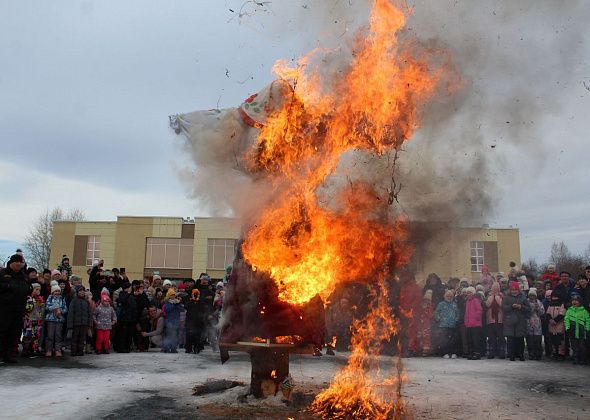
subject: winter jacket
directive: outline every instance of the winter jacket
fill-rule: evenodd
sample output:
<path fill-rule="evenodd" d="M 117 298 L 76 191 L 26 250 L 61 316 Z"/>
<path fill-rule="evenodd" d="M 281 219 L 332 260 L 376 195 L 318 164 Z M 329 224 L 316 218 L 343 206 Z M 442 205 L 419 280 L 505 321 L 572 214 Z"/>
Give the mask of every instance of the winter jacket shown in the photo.
<path fill-rule="evenodd" d="M 546 313 L 546 317 L 548 322 L 548 329 L 550 334 L 555 335 L 564 333 L 564 318 L 566 311 L 564 306 L 561 304 L 557 306 L 553 305 L 548 306 Z M 553 320 L 554 322 L 553 324 L 549 321 Z"/>
<path fill-rule="evenodd" d="M 139 318 L 138 319 L 137 302 L 135 296 L 123 290 L 119 293 L 117 301 L 119 312 L 118 318 L 120 322 L 133 323 L 137 323 Z"/>
<path fill-rule="evenodd" d="M 106 305 L 100 304 L 99 306 L 98 304 L 94 313 L 94 320 L 97 329 L 104 330 L 112 330 L 112 322 L 117 320 L 116 314 L 114 308 L 110 304 Z"/>
<path fill-rule="evenodd" d="M 486 309 L 486 318 L 487 324 L 502 324 L 503 322 L 502 303 L 504 298 L 502 294 L 498 293 L 499 294 L 490 294 L 485 302 Z"/>
<path fill-rule="evenodd" d="M 178 303 L 174 303 L 167 301 L 163 306 L 163 315 L 165 319 L 165 324 L 166 328 L 178 328 L 180 325 L 180 314 L 183 309 L 182 304 Z"/>
<path fill-rule="evenodd" d="M 565 315 L 564 322 L 565 330 L 570 334 L 568 335 L 572 338 L 585 340 L 588 335 L 588 332 L 590 332 L 590 315 L 586 309 L 582 306 L 575 307 L 571 306 L 567 311 Z"/>
<path fill-rule="evenodd" d="M 481 300 L 477 296 L 473 295 L 467 299 L 465 307 L 465 312 L 464 323 L 465 327 L 482 327 L 482 317 L 483 309 Z"/>
<path fill-rule="evenodd" d="M 552 296 L 559 296 L 559 297 L 561 301 L 567 309 L 570 305 L 570 298 L 571 288 L 561 283 L 560 283 L 553 289 Z"/>
<path fill-rule="evenodd" d="M 39 295 L 35 299 L 33 296 L 29 296 L 26 303 L 25 310 L 25 317 L 24 315 L 25 320 L 36 321 L 43 320 L 44 318 L 45 305 L 43 297 Z"/>
<path fill-rule="evenodd" d="M 27 297 L 31 292 L 31 287 L 27 280 L 23 271 L 16 272 L 8 267 L 0 270 L 0 311 L 16 311 L 22 313 L 24 312 L 27 299 Z"/>
<path fill-rule="evenodd" d="M 440 328 L 455 328 L 459 319 L 459 311 L 456 301 L 448 302 L 444 300 L 437 305 L 434 316 L 435 320 L 439 323 Z"/>
<path fill-rule="evenodd" d="M 521 292 L 518 296 L 513 296 L 510 294 L 504 297 L 502 304 L 503 318 L 503 325 L 504 335 L 508 337 L 525 337 L 527 333 L 527 319 L 530 315 L 531 309 L 528 299 Z M 519 309 L 511 307 L 515 304 L 520 304 L 521 308 Z"/>
<path fill-rule="evenodd" d="M 56 296 L 50 295 L 46 301 L 45 310 L 45 320 L 55 322 L 65 322 L 65 316 L 68 312 L 68 308 L 66 304 L 65 298 L 61 296 Z M 61 313 L 58 317 L 55 313 L 57 309 L 61 309 Z"/>
<path fill-rule="evenodd" d="M 542 328 L 542 323 L 541 321 L 545 314 L 545 310 L 543 304 L 538 300 L 533 301 L 529 301 L 531 308 L 531 313 L 527 321 L 527 335 L 532 336 L 538 336 L 543 335 Z"/>
<path fill-rule="evenodd" d="M 150 332 L 146 333 L 146 336 L 149 337 L 151 342 L 156 346 L 161 347 L 163 338 L 162 337 L 164 333 L 164 319 L 161 315 L 161 311 L 158 310 L 157 316 L 155 321 L 151 319 L 149 321 L 152 328 Z"/>
<path fill-rule="evenodd" d="M 77 326 L 87 326 L 91 327 L 93 324 L 93 319 L 91 309 L 87 299 L 83 298 L 75 297 L 71 302 L 68 310 L 67 323 L 67 328 L 70 329 Z"/>
<path fill-rule="evenodd" d="M 205 321 L 202 306 L 199 301 L 189 300 L 186 305 L 186 323 L 187 327 L 198 328 L 203 328 L 205 325 Z"/>
<path fill-rule="evenodd" d="M 546 272 L 540 276 L 539 281 L 540 281 L 544 282 L 548 280 L 551 282 L 552 288 L 553 289 L 557 286 L 560 277 L 558 273 L 556 272 L 552 273 Z"/>

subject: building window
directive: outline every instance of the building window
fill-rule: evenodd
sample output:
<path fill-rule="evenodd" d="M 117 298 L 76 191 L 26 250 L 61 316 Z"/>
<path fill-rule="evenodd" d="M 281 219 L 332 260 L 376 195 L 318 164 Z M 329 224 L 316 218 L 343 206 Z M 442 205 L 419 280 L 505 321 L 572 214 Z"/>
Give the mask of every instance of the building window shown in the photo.
<path fill-rule="evenodd" d="M 91 266 L 96 263 L 100 260 L 100 236 L 88 236 L 87 248 L 86 257 L 86 266 L 90 267 Z"/>
<path fill-rule="evenodd" d="M 193 239 L 161 238 L 146 238 L 146 268 L 164 268 L 187 269 L 192 269 L 193 257 Z"/>
<path fill-rule="evenodd" d="M 233 239 L 208 239 L 208 256 L 207 269 L 216 270 L 224 270 L 228 265 L 232 264 L 237 248 L 237 241 Z"/>
<path fill-rule="evenodd" d="M 484 263 L 484 241 L 470 241 L 471 255 L 471 272 L 481 272 L 482 267 Z"/>

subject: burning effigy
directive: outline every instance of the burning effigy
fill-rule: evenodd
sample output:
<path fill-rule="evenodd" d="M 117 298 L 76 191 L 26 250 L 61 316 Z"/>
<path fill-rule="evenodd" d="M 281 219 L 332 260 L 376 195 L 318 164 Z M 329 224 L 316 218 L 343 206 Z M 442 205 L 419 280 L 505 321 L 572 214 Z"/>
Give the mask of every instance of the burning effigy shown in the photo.
<path fill-rule="evenodd" d="M 409 37 L 401 41 L 399 35 L 406 21 L 406 14 L 390 0 L 374 0 L 368 26 L 357 34 L 349 61 L 339 71 L 326 76 L 321 70 L 321 51 L 315 50 L 300 59 L 295 67 L 278 60 L 273 69 L 277 81 L 247 99 L 236 109 L 200 111 L 171 117 L 171 124 L 177 133 L 184 133 L 192 150 L 204 150 L 202 164 L 206 167 L 209 159 L 225 163 L 238 182 L 247 180 L 251 195 L 241 202 L 250 210 L 244 213 L 243 239 L 231 276 L 222 315 L 220 343 L 265 341 L 279 344 L 280 336 L 292 346 L 310 344 L 321 348 L 325 339 L 322 307 L 332 292 L 345 282 L 360 281 L 374 285 L 372 305 L 365 319 L 354 322 L 349 362 L 327 390 L 318 395 L 310 410 L 323 418 L 398 418 L 403 410 L 400 400 L 401 373 L 392 379 L 373 374 L 383 344 L 397 331 L 398 324 L 388 300 L 384 281 L 407 262 L 413 250 L 405 241 L 407 221 L 395 206 L 397 185 L 380 182 L 394 177 L 398 153 L 420 125 L 420 111 L 434 94 L 446 70 L 434 51 L 417 50 Z M 342 164 L 354 154 L 382 159 L 387 165 L 366 168 L 373 176 L 369 177 Z"/>

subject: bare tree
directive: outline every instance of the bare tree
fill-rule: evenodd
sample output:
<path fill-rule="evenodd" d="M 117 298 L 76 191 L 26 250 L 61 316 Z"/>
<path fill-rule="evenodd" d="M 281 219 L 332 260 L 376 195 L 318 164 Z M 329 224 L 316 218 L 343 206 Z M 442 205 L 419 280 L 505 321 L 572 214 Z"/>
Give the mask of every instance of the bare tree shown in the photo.
<path fill-rule="evenodd" d="M 585 260 L 584 256 L 580 254 L 574 254 L 570 252 L 568 247 L 563 241 L 558 243 L 553 243 L 551 249 L 551 262 L 555 263 L 559 271 L 566 271 L 570 273 L 574 276 L 576 276 L 580 273 L 582 273 L 585 266 L 584 262 Z"/>
<path fill-rule="evenodd" d="M 29 266 L 35 267 L 40 270 L 49 267 L 50 252 L 53 233 L 53 223 L 56 221 L 80 221 L 85 220 L 84 212 L 80 209 L 76 208 L 67 212 L 57 207 L 51 210 L 47 210 L 44 214 L 40 215 L 34 223 L 26 237 L 24 242 L 27 253 L 27 262 Z"/>
<path fill-rule="evenodd" d="M 534 258 L 529 258 L 529 259 L 522 263 L 522 269 L 527 275 L 531 275 L 535 279 L 542 273 L 541 268 L 538 263 Z"/>

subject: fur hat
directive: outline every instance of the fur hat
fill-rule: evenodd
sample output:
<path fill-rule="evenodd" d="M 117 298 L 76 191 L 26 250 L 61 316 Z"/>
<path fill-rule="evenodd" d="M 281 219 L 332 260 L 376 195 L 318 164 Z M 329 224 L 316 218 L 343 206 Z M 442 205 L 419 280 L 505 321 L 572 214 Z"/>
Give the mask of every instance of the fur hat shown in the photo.
<path fill-rule="evenodd" d="M 61 292 L 61 287 L 60 289 L 59 285 L 53 285 L 51 288 L 51 292 L 52 294 L 57 291 Z"/>

